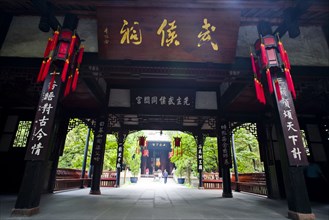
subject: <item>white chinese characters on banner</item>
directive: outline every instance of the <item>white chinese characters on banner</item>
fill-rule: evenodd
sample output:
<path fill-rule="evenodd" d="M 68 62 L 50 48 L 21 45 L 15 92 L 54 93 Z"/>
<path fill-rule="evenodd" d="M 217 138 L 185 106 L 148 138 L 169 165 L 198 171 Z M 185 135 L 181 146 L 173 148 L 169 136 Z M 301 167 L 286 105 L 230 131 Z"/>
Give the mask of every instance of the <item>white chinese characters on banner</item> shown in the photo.
<path fill-rule="evenodd" d="M 122 162 L 123 152 L 123 143 L 119 143 L 117 155 L 117 166 L 116 164 L 117 169 L 121 169 Z"/>
<path fill-rule="evenodd" d="M 31 139 L 32 142 L 34 142 L 31 147 L 30 150 L 31 155 L 36 156 L 40 156 L 44 147 L 45 144 L 44 139 L 49 135 L 47 129 L 49 130 L 48 126 L 47 125 L 50 119 L 49 116 L 53 113 L 54 109 L 52 102 L 55 98 L 55 89 L 57 86 L 56 81 L 54 81 L 53 88 L 54 89 L 50 91 L 48 90 L 42 94 L 42 97 L 39 104 L 38 108 L 38 112 L 39 118 L 36 119 L 34 123 L 33 131 Z"/>
<path fill-rule="evenodd" d="M 138 105 L 150 105 L 169 106 L 190 106 L 191 104 L 191 98 L 187 96 L 183 97 L 179 96 L 138 96 L 135 98 L 137 106 Z"/>
<path fill-rule="evenodd" d="M 289 164 L 293 166 L 306 165 L 308 164 L 305 151 L 303 144 L 301 133 L 294 106 L 290 92 L 287 87 L 287 85 L 284 79 L 278 77 L 278 81 L 280 86 L 280 90 L 282 98 L 279 102 L 278 100 L 278 105 L 283 132 L 286 145 L 286 151 L 288 155 L 289 160 Z"/>
<path fill-rule="evenodd" d="M 200 173 L 203 169 L 203 148 L 201 144 L 199 144 L 197 150 L 198 148 L 197 155 L 198 167 L 198 171 L 200 171 Z"/>
<path fill-rule="evenodd" d="M 98 121 L 99 124 L 97 128 L 97 133 L 94 141 L 95 145 L 92 159 L 94 164 L 96 163 L 100 163 L 102 158 L 102 145 L 104 144 L 103 142 L 105 130 L 105 121 Z"/>
<path fill-rule="evenodd" d="M 226 122 L 220 125 L 220 136 L 221 152 L 221 159 L 222 165 L 227 167 L 231 167 L 231 155 L 230 151 L 229 134 L 229 130 L 228 123 Z"/>

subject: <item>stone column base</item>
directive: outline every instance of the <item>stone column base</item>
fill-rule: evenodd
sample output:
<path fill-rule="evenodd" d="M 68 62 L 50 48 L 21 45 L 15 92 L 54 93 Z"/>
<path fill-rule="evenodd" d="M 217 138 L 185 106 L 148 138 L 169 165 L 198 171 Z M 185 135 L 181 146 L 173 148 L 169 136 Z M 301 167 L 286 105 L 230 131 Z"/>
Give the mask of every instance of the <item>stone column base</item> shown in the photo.
<path fill-rule="evenodd" d="M 36 208 L 24 209 L 12 209 L 11 216 L 31 216 L 39 213 L 39 207 L 34 207 Z"/>
<path fill-rule="evenodd" d="M 315 215 L 312 213 L 300 213 L 292 211 L 289 210 L 288 213 L 288 218 L 295 220 L 315 220 Z"/>
<path fill-rule="evenodd" d="M 99 190 L 90 190 L 90 193 L 88 194 L 95 195 L 101 195 L 101 191 Z"/>

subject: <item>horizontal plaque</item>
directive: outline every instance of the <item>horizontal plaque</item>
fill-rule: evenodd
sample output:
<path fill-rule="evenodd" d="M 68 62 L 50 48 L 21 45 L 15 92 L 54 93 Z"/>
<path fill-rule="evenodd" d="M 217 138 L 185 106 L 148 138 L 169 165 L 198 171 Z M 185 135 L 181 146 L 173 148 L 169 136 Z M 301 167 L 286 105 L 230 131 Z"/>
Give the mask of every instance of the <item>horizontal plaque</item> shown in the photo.
<path fill-rule="evenodd" d="M 99 54 L 101 58 L 115 60 L 122 60 L 126 59 L 137 60 L 164 61 L 180 61 L 203 62 L 226 63 L 232 63 L 235 57 L 236 48 L 240 21 L 240 10 L 200 9 L 162 8 L 131 8 L 109 7 L 97 7 L 98 29 L 98 36 Z"/>
<path fill-rule="evenodd" d="M 150 113 L 156 112 L 157 113 L 167 113 L 171 114 L 191 112 L 195 109 L 195 91 L 189 90 L 178 90 L 172 89 L 168 90 L 156 89 L 132 89 L 131 101 L 131 105 L 134 110 Z"/>

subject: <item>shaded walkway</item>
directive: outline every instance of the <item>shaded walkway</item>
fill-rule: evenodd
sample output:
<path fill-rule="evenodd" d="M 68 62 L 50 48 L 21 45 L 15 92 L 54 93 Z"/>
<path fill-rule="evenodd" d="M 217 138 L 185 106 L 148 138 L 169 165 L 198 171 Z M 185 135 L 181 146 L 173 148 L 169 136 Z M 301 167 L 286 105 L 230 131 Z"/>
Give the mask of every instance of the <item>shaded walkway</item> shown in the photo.
<path fill-rule="evenodd" d="M 89 195 L 89 189 L 76 190 L 44 195 L 42 196 L 39 214 L 31 217 L 10 217 L 11 209 L 14 207 L 16 196 L 0 196 L 1 200 L 0 219 L 15 219 L 66 220 L 92 219 L 97 220 L 109 219 L 118 220 L 124 219 L 129 220 L 135 219 L 139 220 L 158 219 L 237 219 L 287 219 L 287 205 L 286 201 L 271 200 L 263 197 L 242 193 L 234 193 L 234 198 L 221 198 L 221 190 L 205 190 L 191 189 L 174 183 L 171 178 L 166 185 L 161 182 L 149 180 L 142 180 L 135 184 L 126 185 L 119 188 L 101 188 L 102 195 Z M 313 211 L 318 219 L 329 220 L 329 205 L 320 204 L 312 204 Z"/>

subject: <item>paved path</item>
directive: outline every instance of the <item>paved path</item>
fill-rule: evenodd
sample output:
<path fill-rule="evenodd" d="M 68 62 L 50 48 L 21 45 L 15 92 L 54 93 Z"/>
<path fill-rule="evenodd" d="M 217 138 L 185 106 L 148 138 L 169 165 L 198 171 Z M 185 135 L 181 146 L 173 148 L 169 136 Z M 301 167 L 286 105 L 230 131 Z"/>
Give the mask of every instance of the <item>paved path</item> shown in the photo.
<path fill-rule="evenodd" d="M 196 219 L 205 220 L 215 219 L 224 220 L 230 219 L 237 220 L 249 220 L 262 219 L 266 220 L 275 219 L 287 219 L 287 205 L 286 201 L 271 200 L 264 197 L 252 195 L 244 193 L 233 193 L 234 198 L 221 198 L 222 190 L 201 190 L 188 188 L 174 183 L 171 178 L 166 185 L 162 182 L 146 180 L 141 180 L 136 184 L 125 185 L 120 188 L 101 188 L 102 195 L 89 195 L 89 189 L 82 189 L 43 195 L 41 200 L 40 213 L 31 217 L 10 217 L 11 209 L 14 207 L 16 196 L 0 196 L 1 201 L 0 216 L 1 220 L 9 219 L 14 220 L 22 219 L 55 220 L 103 220 L 107 219 L 114 220 L 148 220 L 152 219 L 161 220 L 169 219 L 192 220 Z M 329 204 L 314 204 L 312 207 L 317 219 L 329 220 Z"/>

